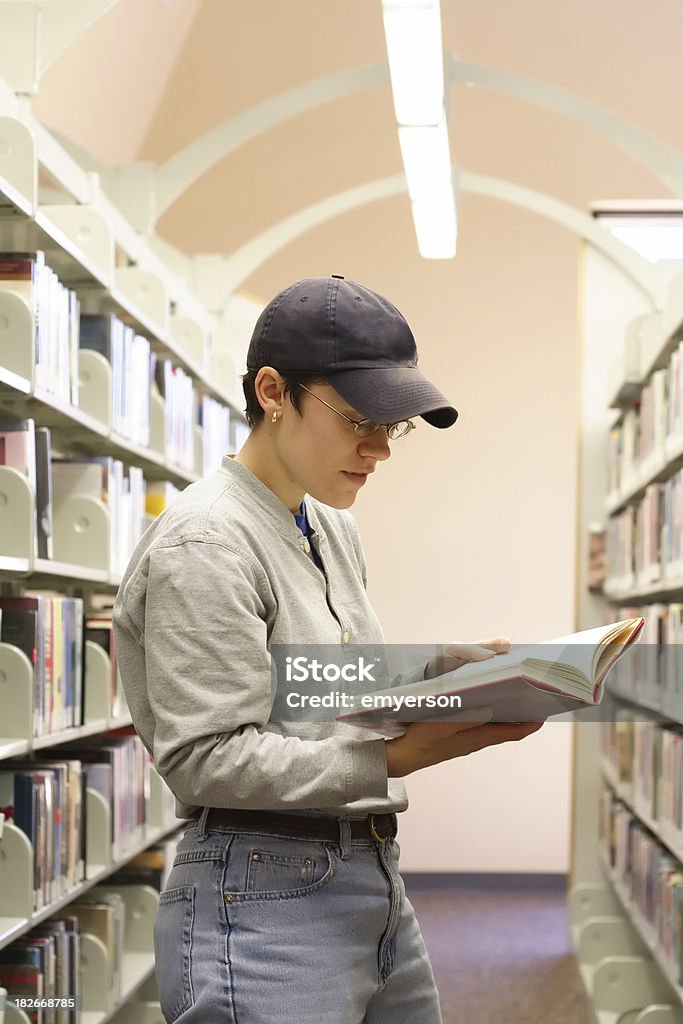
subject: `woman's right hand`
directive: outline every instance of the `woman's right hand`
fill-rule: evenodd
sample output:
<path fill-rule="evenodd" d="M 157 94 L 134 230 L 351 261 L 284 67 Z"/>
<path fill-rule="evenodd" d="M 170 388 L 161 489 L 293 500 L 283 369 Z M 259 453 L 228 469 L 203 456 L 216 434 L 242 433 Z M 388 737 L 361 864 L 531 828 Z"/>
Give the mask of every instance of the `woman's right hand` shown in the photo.
<path fill-rule="evenodd" d="M 544 722 L 508 723 L 490 723 L 491 709 L 479 709 L 467 715 L 470 720 L 449 722 L 415 722 L 408 725 L 404 734 L 397 738 L 386 741 L 388 777 L 403 777 L 421 769 L 453 758 L 466 755 L 489 746 L 522 739 L 538 731 Z"/>

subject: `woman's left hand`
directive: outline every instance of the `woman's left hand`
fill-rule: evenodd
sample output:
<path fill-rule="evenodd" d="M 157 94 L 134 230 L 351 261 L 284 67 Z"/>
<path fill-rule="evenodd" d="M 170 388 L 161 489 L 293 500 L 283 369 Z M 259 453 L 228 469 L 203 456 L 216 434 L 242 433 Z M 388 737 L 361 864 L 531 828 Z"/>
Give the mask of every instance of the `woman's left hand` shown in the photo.
<path fill-rule="evenodd" d="M 445 646 L 440 654 L 435 656 L 427 663 L 424 678 L 431 679 L 443 674 L 454 671 L 468 663 L 492 659 L 495 655 L 508 653 L 510 646 L 510 640 L 505 637 L 497 637 L 472 644 L 453 643 Z"/>

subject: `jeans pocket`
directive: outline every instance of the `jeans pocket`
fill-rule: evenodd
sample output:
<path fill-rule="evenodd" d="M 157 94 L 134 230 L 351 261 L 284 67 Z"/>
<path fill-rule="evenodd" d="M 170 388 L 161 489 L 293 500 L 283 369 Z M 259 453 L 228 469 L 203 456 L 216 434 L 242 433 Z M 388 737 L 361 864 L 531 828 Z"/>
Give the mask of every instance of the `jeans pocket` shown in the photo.
<path fill-rule="evenodd" d="M 167 1024 L 172 1024 L 179 1016 L 193 1005 L 194 997 L 192 986 L 192 948 L 195 902 L 195 885 L 184 885 L 164 890 L 161 894 L 154 927 L 155 968 L 159 992 L 161 1009 Z"/>
<path fill-rule="evenodd" d="M 281 899 L 301 897 L 314 892 L 325 886 L 335 873 L 335 862 L 330 850 L 325 844 L 261 836 L 235 837 L 230 847 L 229 863 L 224 886 L 230 902 L 250 901 L 262 899 Z"/>

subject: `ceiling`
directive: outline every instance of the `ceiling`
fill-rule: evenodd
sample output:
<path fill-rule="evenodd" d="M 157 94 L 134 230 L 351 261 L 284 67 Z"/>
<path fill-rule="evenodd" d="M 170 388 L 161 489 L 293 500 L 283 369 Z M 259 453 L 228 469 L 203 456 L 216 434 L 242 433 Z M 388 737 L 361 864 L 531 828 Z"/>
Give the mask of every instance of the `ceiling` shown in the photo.
<path fill-rule="evenodd" d="M 108 166 L 146 160 L 161 165 L 190 142 L 257 104 L 312 80 L 385 60 L 380 0 L 118 0 L 45 74 L 33 107 L 39 118 Z M 568 6 L 549 0 L 487 0 L 476 4 L 442 0 L 444 49 L 462 59 L 520 74 L 570 91 L 604 107 L 683 151 L 683 124 L 677 99 L 683 91 L 683 64 L 679 59 L 683 9 L 676 0 L 658 0 L 646 6 L 631 0 L 579 0 Z M 230 253 L 272 225 L 337 193 L 402 172 L 389 85 L 382 85 L 323 104 L 274 125 L 206 169 L 156 223 L 157 233 L 185 253 Z M 504 94 L 458 85 L 449 90 L 451 148 L 455 166 L 545 192 L 584 211 L 595 197 L 663 197 L 671 194 L 647 169 L 584 126 Z M 361 267 L 371 279 L 380 279 L 391 293 L 392 272 L 399 286 L 406 273 L 442 281 L 444 267 L 418 259 L 406 195 L 385 198 L 312 229 L 260 266 L 243 284 L 243 289 L 262 300 L 293 277 Z M 500 205 L 464 194 L 460 198 L 459 263 L 496 243 L 487 225 L 476 226 L 480 205 Z"/>

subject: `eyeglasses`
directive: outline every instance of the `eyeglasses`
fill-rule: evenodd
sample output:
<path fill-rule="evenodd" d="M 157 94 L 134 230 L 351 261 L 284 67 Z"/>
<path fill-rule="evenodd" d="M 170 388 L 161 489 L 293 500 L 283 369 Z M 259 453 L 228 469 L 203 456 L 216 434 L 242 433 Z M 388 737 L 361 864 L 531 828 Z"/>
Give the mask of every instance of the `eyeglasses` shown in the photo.
<path fill-rule="evenodd" d="M 352 425 L 357 436 L 364 438 L 370 437 L 378 431 L 382 426 L 386 426 L 387 434 L 390 440 L 395 440 L 406 435 L 415 428 L 415 424 L 409 418 L 389 424 L 380 424 L 368 419 L 354 420 L 330 405 L 303 385 L 298 386 Z"/>

